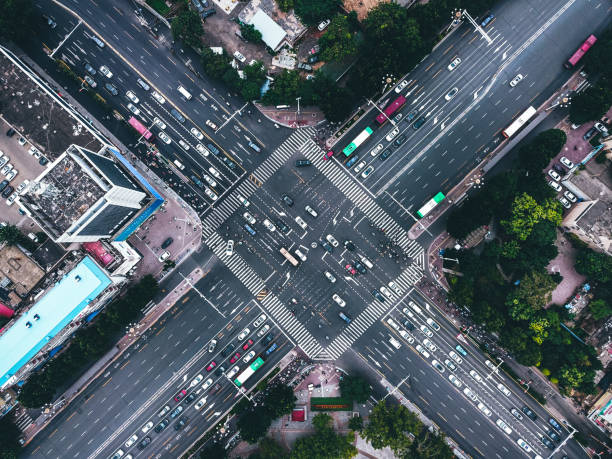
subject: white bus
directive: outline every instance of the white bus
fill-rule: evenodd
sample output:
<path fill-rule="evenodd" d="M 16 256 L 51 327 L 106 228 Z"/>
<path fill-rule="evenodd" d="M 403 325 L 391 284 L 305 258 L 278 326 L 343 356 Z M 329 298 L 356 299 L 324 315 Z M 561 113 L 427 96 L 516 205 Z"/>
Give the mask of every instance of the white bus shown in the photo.
<path fill-rule="evenodd" d="M 511 125 L 502 132 L 502 134 L 505 138 L 509 138 L 517 132 L 535 115 L 536 111 L 537 110 L 531 106 L 520 115 Z"/>
<path fill-rule="evenodd" d="M 295 257 L 294 257 L 283 247 L 281 247 L 280 252 L 294 267 L 297 267 L 299 263 Z"/>
<path fill-rule="evenodd" d="M 181 95 L 187 99 L 188 100 L 190 100 L 192 97 L 191 93 L 188 92 L 183 86 L 179 85 L 177 89 Z"/>

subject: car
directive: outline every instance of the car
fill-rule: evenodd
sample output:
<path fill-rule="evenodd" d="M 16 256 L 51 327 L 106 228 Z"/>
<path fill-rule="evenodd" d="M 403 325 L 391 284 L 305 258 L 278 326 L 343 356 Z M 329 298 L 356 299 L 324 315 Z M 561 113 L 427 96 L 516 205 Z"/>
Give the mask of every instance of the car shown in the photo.
<path fill-rule="evenodd" d="M 418 113 L 418 109 L 414 109 L 408 114 L 404 120 L 407 122 L 409 122 L 413 120 L 415 118 Z"/>
<path fill-rule="evenodd" d="M 96 82 L 91 76 L 87 75 L 85 75 L 84 78 L 85 81 L 90 87 L 95 88 L 97 87 L 97 83 Z"/>
<path fill-rule="evenodd" d="M 309 205 L 306 205 L 305 207 L 305 211 L 313 217 L 315 218 L 318 217 L 318 212 L 313 208 Z"/>
<path fill-rule="evenodd" d="M 131 103 L 130 102 L 127 106 L 127 107 L 134 115 L 138 116 L 140 113 L 140 109 L 139 109 L 134 105 Z"/>
<path fill-rule="evenodd" d="M 231 240 L 228 240 L 226 244 L 226 248 L 225 252 L 226 256 L 231 256 L 233 255 L 234 247 L 234 241 L 230 239 Z"/>
<path fill-rule="evenodd" d="M 298 167 L 304 167 L 312 165 L 311 161 L 306 159 L 295 160 L 295 166 Z"/>
<path fill-rule="evenodd" d="M 6 175 L 6 179 L 10 182 L 11 181 L 18 175 L 19 171 L 15 169 L 11 169 Z"/>
<path fill-rule="evenodd" d="M 15 129 L 11 128 L 9 128 L 6 133 L 7 138 L 8 137 L 12 137 L 14 136 L 16 132 Z"/>
<path fill-rule="evenodd" d="M 496 422 L 497 426 L 504 431 L 507 435 L 511 435 L 512 434 L 512 430 L 503 420 L 499 419 Z"/>
<path fill-rule="evenodd" d="M 187 144 L 184 140 L 180 139 L 179 141 L 179 145 L 186 151 L 188 151 L 190 148 L 189 144 Z"/>
<path fill-rule="evenodd" d="M 241 205 L 245 206 L 243 207 L 247 207 L 251 204 L 250 203 L 247 199 L 240 195 L 237 195 L 237 198 Z"/>
<path fill-rule="evenodd" d="M 202 140 L 204 136 L 203 135 L 201 132 L 194 127 L 193 126 L 190 130 L 191 134 L 199 140 Z"/>
<path fill-rule="evenodd" d="M 366 161 L 362 161 L 354 168 L 354 171 L 357 175 L 366 165 Z"/>
<path fill-rule="evenodd" d="M 207 147 L 209 151 L 213 153 L 215 156 L 219 156 L 221 153 L 219 149 L 210 143 L 207 143 Z"/>
<path fill-rule="evenodd" d="M 426 321 L 428 325 L 436 331 L 438 331 L 440 330 L 440 326 L 432 319 L 431 318 L 427 318 Z"/>
<path fill-rule="evenodd" d="M 227 157 L 223 155 L 222 159 L 225 164 L 232 170 L 235 170 L 237 166 L 236 165 L 236 164 Z"/>
<path fill-rule="evenodd" d="M 141 430 L 144 433 L 148 433 L 146 432 L 150 431 L 154 424 L 153 421 L 150 421 L 146 424 L 145 424 Z"/>
<path fill-rule="evenodd" d="M 593 127 L 602 134 L 607 135 L 609 129 L 600 122 L 596 122 Z"/>
<path fill-rule="evenodd" d="M 21 146 L 25 145 L 26 141 L 27 142 L 25 138 L 24 137 L 20 137 L 18 141 L 19 145 Z"/>
<path fill-rule="evenodd" d="M 393 119 L 396 123 L 400 121 L 403 117 L 403 114 L 402 113 L 398 113 Z"/>
<path fill-rule="evenodd" d="M 562 431 L 562 427 L 560 425 L 555 419 L 551 417 L 548 422 L 549 422 L 549 424 L 553 426 L 556 430 L 561 431 Z"/>
<path fill-rule="evenodd" d="M 215 370 L 214 375 L 218 377 L 220 377 L 223 373 L 224 375 L 226 368 L 222 365 Z"/>
<path fill-rule="evenodd" d="M 13 193 L 14 189 L 15 188 L 11 186 L 7 186 L 2 193 L 2 195 L 0 195 L 4 198 L 7 198 Z M 38 242 L 36 236 L 33 237 L 35 238 L 29 237 L 36 242 Z M 32 234 L 34 233 L 30 233 L 28 234 Z"/>
<path fill-rule="evenodd" d="M 163 131 L 159 133 L 158 136 L 164 143 L 169 144 L 171 143 L 171 141 L 170 137 Z"/>
<path fill-rule="evenodd" d="M 2 175 L 6 176 L 13 167 L 12 164 L 9 163 L 4 166 L 0 172 L 2 173 Z"/>
<path fill-rule="evenodd" d="M 177 431 L 182 429 L 188 420 L 190 418 L 184 417 L 181 419 L 175 424 L 174 429 L 175 430 Z"/>
<path fill-rule="evenodd" d="M 392 337 L 387 341 L 396 349 L 400 349 L 401 347 L 401 343 L 394 338 Z"/>
<path fill-rule="evenodd" d="M 416 312 L 421 315 L 424 315 L 423 312 L 420 307 L 417 306 L 413 301 L 409 301 L 409 306 Z"/>
<path fill-rule="evenodd" d="M 331 22 L 331 21 L 332 20 L 328 19 L 326 20 L 325 20 L 320 23 L 319 23 L 318 27 L 317 27 L 319 31 L 323 31 Z"/>
<path fill-rule="evenodd" d="M 461 382 L 455 375 L 451 374 L 449 374 L 448 378 L 451 382 L 454 385 L 458 388 L 460 388 L 462 387 L 462 383 Z"/>
<path fill-rule="evenodd" d="M 388 142 L 392 141 L 399 132 L 400 132 L 399 127 L 397 127 L 387 134 L 385 138 Z"/>
<path fill-rule="evenodd" d="M 216 10 L 213 8 L 212 8 L 202 12 L 201 15 L 202 19 L 205 19 L 210 16 L 216 14 Z"/>
<path fill-rule="evenodd" d="M 428 337 L 432 337 L 433 335 L 433 331 L 432 333 L 425 325 L 421 325 L 420 328 L 421 332 Z"/>
<path fill-rule="evenodd" d="M 333 246 L 331 246 L 328 242 L 324 241 L 321 241 L 321 245 L 327 252 L 332 253 L 333 251 Z"/>
<path fill-rule="evenodd" d="M 230 359 L 230 363 L 234 363 L 241 357 L 241 353 L 237 352 L 236 352 L 232 358 Z"/>
<path fill-rule="evenodd" d="M 240 53 L 240 52 L 236 50 L 233 54 L 233 55 L 236 59 L 242 63 L 246 62 L 246 57 Z"/>
<path fill-rule="evenodd" d="M 332 298 L 340 307 L 344 307 L 346 306 L 346 302 L 337 294 L 335 292 L 332 296 Z"/>
<path fill-rule="evenodd" d="M 24 180 L 16 189 L 16 193 L 18 194 L 22 194 L 30 183 L 29 180 Z"/>
<path fill-rule="evenodd" d="M 418 343 L 415 347 L 415 348 L 423 357 L 428 358 L 430 357 L 430 354 L 419 344 Z"/>
<path fill-rule="evenodd" d="M 269 332 L 261 341 L 261 344 L 266 345 L 270 342 L 271 342 L 275 335 L 273 332 Z"/>
<path fill-rule="evenodd" d="M 583 136 L 583 140 L 587 141 L 597 133 L 598 133 L 598 131 L 595 127 L 591 127 Z"/>
<path fill-rule="evenodd" d="M 385 299 L 378 290 L 374 289 L 371 292 L 372 296 L 381 302 L 385 302 Z"/>
<path fill-rule="evenodd" d="M 397 295 L 401 295 L 402 292 L 398 285 L 395 282 L 391 281 L 387 283 L 390 289 L 391 288 Z"/>
<path fill-rule="evenodd" d="M 126 96 L 129 100 L 135 104 L 139 103 L 139 100 L 137 96 L 130 90 L 129 90 L 127 91 L 126 92 Z"/>
<path fill-rule="evenodd" d="M 264 227 L 266 227 L 270 232 L 274 232 L 276 229 L 276 228 L 273 223 L 269 220 L 268 219 L 264 219 L 263 222 Z"/>
<path fill-rule="evenodd" d="M 12 193 L 6 200 L 6 205 L 10 207 L 10 205 L 11 207 L 18 196 L 18 194 L 16 193 Z"/>
<path fill-rule="evenodd" d="M 254 328 L 257 328 L 261 326 L 265 321 L 267 317 L 265 314 L 261 314 L 253 323 Z"/>
<path fill-rule="evenodd" d="M 532 449 L 523 439 L 519 438 L 517 440 L 518 445 L 527 452 L 532 452 Z"/>
<path fill-rule="evenodd" d="M 158 259 L 160 262 L 164 262 L 166 260 L 170 257 L 170 253 L 169 251 L 165 251 L 160 255 Z"/>
<path fill-rule="evenodd" d="M 151 442 L 152 441 L 150 436 L 146 436 L 138 445 L 137 448 L 140 450 L 142 450 L 148 446 Z M 127 457 L 125 458 L 127 459 Z"/>
<path fill-rule="evenodd" d="M 564 208 L 568 209 L 571 208 L 571 204 L 565 197 L 561 197 L 558 199 L 561 204 L 562 204 Z"/>
<path fill-rule="evenodd" d="M 428 339 L 424 339 L 423 342 L 423 344 L 433 352 L 437 351 L 437 346 Z"/>
<path fill-rule="evenodd" d="M 242 349 L 246 351 L 250 346 L 254 343 L 252 339 L 249 339 L 243 344 Z"/>
<path fill-rule="evenodd" d="M 414 340 L 414 339 L 409 333 L 404 330 L 399 330 L 399 334 L 410 344 L 413 344 Z"/>
<path fill-rule="evenodd" d="M 339 242 L 330 234 L 327 234 L 325 238 L 333 247 L 337 247 L 339 246 Z"/>
<path fill-rule="evenodd" d="M 379 144 L 370 151 L 371 156 L 376 156 L 383 148 L 383 143 Z"/>
<path fill-rule="evenodd" d="M 412 126 L 414 130 L 416 130 L 420 128 L 426 121 L 426 116 L 421 116 L 414 122 Z"/>
<path fill-rule="evenodd" d="M 460 345 L 456 345 L 455 348 L 458 352 L 464 356 L 467 356 L 467 353 L 464 348 Z"/>
<path fill-rule="evenodd" d="M 198 411 L 205 405 L 207 400 L 207 396 L 205 396 L 198 401 L 194 407 L 195 410 Z"/>
<path fill-rule="evenodd" d="M 249 224 L 253 225 L 256 223 L 256 219 L 248 212 L 244 212 L 243 217 Z"/>
<path fill-rule="evenodd" d="M 577 197 L 571 192 L 567 190 L 564 192 L 564 196 L 569 202 L 574 203 L 577 201 Z"/>
<path fill-rule="evenodd" d="M 526 406 L 521 407 L 521 411 L 534 421 L 535 421 L 539 418 L 538 417 L 531 409 Z"/>
<path fill-rule="evenodd" d="M 569 169 L 571 169 L 575 166 L 573 162 L 568 159 L 567 157 L 563 156 L 560 158 L 560 162 Z"/>
<path fill-rule="evenodd" d="M 175 418 L 176 417 L 183 411 L 183 406 L 179 405 L 170 415 L 171 418 Z"/>
<path fill-rule="evenodd" d="M 7 163 L 9 160 L 10 159 L 6 156 L 2 157 L 0 157 L 0 168 L 7 164 Z"/>
<path fill-rule="evenodd" d="M 84 66 L 86 71 L 92 76 L 95 76 L 97 72 L 89 63 L 85 62 Z"/>
<path fill-rule="evenodd" d="M 250 330 L 249 328 L 245 328 L 238 336 L 238 341 L 242 341 L 250 332 Z"/>
<path fill-rule="evenodd" d="M 207 367 L 206 366 L 206 371 L 209 372 L 213 370 L 216 366 L 217 365 L 215 361 L 211 361 Z"/>
<path fill-rule="evenodd" d="M 458 57 L 457 56 L 447 67 L 448 71 L 452 71 L 462 62 L 460 58 Z"/>
<path fill-rule="evenodd" d="M 445 372 L 445 368 L 436 360 L 432 360 L 432 364 L 440 373 L 444 373 Z"/>
<path fill-rule="evenodd" d="M 103 48 L 105 47 L 105 43 L 96 36 L 93 36 L 93 35 L 89 37 L 93 41 L 101 48 Z"/>
<path fill-rule="evenodd" d="M 394 145 L 398 147 L 402 145 L 406 139 L 407 138 L 406 135 L 402 135 L 396 139 L 394 143 Z"/>
<path fill-rule="evenodd" d="M 257 336 L 260 337 L 264 335 L 270 328 L 270 326 L 271 325 L 267 324 L 261 328 L 262 329 L 258 331 Z"/>
<path fill-rule="evenodd" d="M 276 219 L 275 222 L 274 221 L 276 227 L 280 229 L 283 233 L 288 234 L 290 230 L 289 226 L 282 220 L 280 219 Z"/>
<path fill-rule="evenodd" d="M 407 80 L 403 80 L 396 86 L 395 91 L 396 93 L 400 93 L 408 84 L 409 83 Z"/>
<path fill-rule="evenodd" d="M 558 183 L 556 181 L 550 180 L 549 182 L 548 180 L 548 185 L 552 188 L 557 192 L 563 191 L 562 190 L 562 186 Z"/>
<path fill-rule="evenodd" d="M 368 177 L 373 171 L 374 170 L 374 166 L 370 165 L 361 173 L 361 178 L 364 179 Z"/>
<path fill-rule="evenodd" d="M 150 89 L 150 85 L 142 79 L 138 78 L 137 80 L 137 84 L 143 89 L 146 91 L 149 91 Z"/>
<path fill-rule="evenodd" d="M 319 44 L 315 45 L 309 50 L 309 54 L 317 54 L 319 52 L 320 48 Z"/>
<path fill-rule="evenodd" d="M 132 446 L 138 439 L 138 435 L 134 434 L 124 443 L 125 447 L 128 448 Z"/>
<path fill-rule="evenodd" d="M 457 366 L 449 359 L 445 359 L 444 363 L 451 371 L 455 371 L 457 368 Z"/>
<path fill-rule="evenodd" d="M 209 344 L 208 348 L 208 352 L 210 353 L 214 352 L 215 349 L 217 344 L 217 340 L 216 339 L 212 339 Z"/>
<path fill-rule="evenodd" d="M 99 68 L 100 73 L 101 73 L 108 78 L 112 78 L 113 74 L 107 66 L 103 65 Z"/>
<path fill-rule="evenodd" d="M 460 90 L 456 87 L 454 87 L 445 95 L 445 99 L 446 101 L 450 101 L 459 91 Z"/>
<path fill-rule="evenodd" d="M 191 381 L 190 386 L 190 387 L 194 387 L 199 384 L 202 380 L 203 379 L 203 375 L 201 374 L 199 374 Z"/>
<path fill-rule="evenodd" d="M 246 363 L 247 363 L 255 356 L 256 352 L 252 350 L 243 358 L 243 362 Z"/>
<path fill-rule="evenodd" d="M 297 68 L 306 71 L 311 72 L 313 69 L 311 65 L 304 63 L 301 62 L 297 64 Z"/>
<path fill-rule="evenodd" d="M 187 391 L 184 389 L 180 391 L 175 395 L 174 400 L 174 401 L 178 402 L 179 401 L 186 395 Z"/>
<path fill-rule="evenodd" d="M 553 441 L 557 442 L 557 443 L 561 441 L 560 435 L 551 429 L 546 429 L 546 433 Z"/>
<path fill-rule="evenodd" d="M 212 190 L 205 186 L 204 191 L 207 197 L 211 199 L 212 201 L 216 201 L 218 198 L 218 197 Z"/>
<path fill-rule="evenodd" d="M 473 401 L 477 401 L 477 397 L 475 393 L 471 391 L 467 386 L 463 391 L 464 394 Z"/>
<path fill-rule="evenodd" d="M 522 74 L 518 74 L 510 81 L 509 85 L 512 87 L 514 87 L 523 79 L 523 75 Z"/>
<path fill-rule="evenodd" d="M 295 219 L 296 223 L 304 230 L 306 230 L 307 226 L 306 222 L 299 216 L 296 216 Z"/>
<path fill-rule="evenodd" d="M 227 375 L 226 375 L 228 379 L 230 379 L 234 377 L 239 371 L 239 366 L 235 366 L 229 371 L 228 371 Z"/>
<path fill-rule="evenodd" d="M 380 155 L 379 156 L 379 160 L 383 161 L 389 157 L 393 152 L 392 148 L 391 147 L 386 150 Z"/>
<path fill-rule="evenodd" d="M 346 167 L 349 168 L 351 168 L 357 161 L 359 159 L 359 155 L 355 155 L 346 163 Z"/>
<path fill-rule="evenodd" d="M 345 240 L 343 244 L 343 245 L 346 249 L 350 251 L 354 251 L 356 248 L 354 244 L 351 240 Z"/>
<path fill-rule="evenodd" d="M 463 362 L 462 358 L 457 355 L 454 351 L 450 351 L 449 354 L 449 355 L 456 363 L 460 364 Z"/>
<path fill-rule="evenodd" d="M 403 313 L 414 320 L 416 320 L 416 317 L 414 313 L 407 308 L 403 308 Z"/>
<path fill-rule="evenodd" d="M 293 206 L 294 202 L 294 201 L 289 195 L 285 194 L 283 195 L 282 196 L 282 200 L 286 205 L 290 207 Z"/>
<path fill-rule="evenodd" d="M 540 439 L 540 440 L 548 449 L 553 450 L 555 449 L 555 446 L 553 442 L 545 436 L 541 434 Z"/>
<path fill-rule="evenodd" d="M 493 14 L 490 14 L 486 17 L 485 17 L 481 23 L 481 27 L 485 27 L 493 20 L 494 16 Z"/>
<path fill-rule="evenodd" d="M 165 104 L 165 100 L 166 101 L 164 97 L 156 91 L 154 91 L 153 90 L 152 95 L 156 100 L 159 104 Z"/>
<path fill-rule="evenodd" d="M 556 163 L 552 165 L 552 168 L 562 176 L 564 176 L 566 173 L 565 169 L 559 164 L 556 164 Z"/>
<path fill-rule="evenodd" d="M 325 271 L 324 274 L 327 280 L 332 284 L 336 282 L 336 277 L 331 273 L 329 271 Z"/>
<path fill-rule="evenodd" d="M 477 405 L 480 410 L 489 417 L 493 414 L 492 413 L 490 409 L 483 403 L 479 401 Z"/>
<path fill-rule="evenodd" d="M 388 290 L 385 286 L 381 286 L 379 289 L 382 294 L 389 298 L 392 298 L 393 296 L 390 290 Z"/>
<path fill-rule="evenodd" d="M 168 425 L 169 424 L 169 420 L 170 419 L 166 418 L 157 425 L 154 429 L 155 432 L 159 433 L 165 429 Z"/>
<path fill-rule="evenodd" d="M 169 237 L 163 241 L 160 247 L 163 249 L 165 249 L 170 246 L 173 242 L 173 238 L 171 237 Z"/>
<path fill-rule="evenodd" d="M 523 420 L 523 417 L 521 413 L 515 408 L 511 408 L 510 413 L 514 416 L 519 420 Z"/>
<path fill-rule="evenodd" d="M 208 389 L 213 382 L 213 380 L 212 378 L 208 378 L 202 386 L 201 389 L 204 390 Z"/>
<path fill-rule="evenodd" d="M 501 383 L 498 383 L 497 385 L 497 389 L 501 392 L 508 397 L 512 396 L 511 395 L 511 393 L 509 389 Z"/>
<path fill-rule="evenodd" d="M 326 161 L 333 157 L 334 153 L 331 149 L 324 154 L 323 160 Z"/>
<path fill-rule="evenodd" d="M 211 166 L 210 166 L 208 170 L 210 174 L 214 176 L 216 178 L 220 178 L 220 174 L 218 170 Z"/>

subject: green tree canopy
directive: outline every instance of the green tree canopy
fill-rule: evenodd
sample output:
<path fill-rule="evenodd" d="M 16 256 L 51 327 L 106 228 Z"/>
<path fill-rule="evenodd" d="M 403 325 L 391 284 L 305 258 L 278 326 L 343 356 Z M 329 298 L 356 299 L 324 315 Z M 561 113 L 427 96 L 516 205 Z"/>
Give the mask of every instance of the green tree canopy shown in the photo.
<path fill-rule="evenodd" d="M 387 405 L 385 401 L 381 401 L 374 407 L 370 416 L 368 425 L 365 427 L 362 433 L 365 439 L 371 442 L 372 446 L 377 449 L 381 449 L 388 446 L 398 455 L 409 447 L 412 441 L 406 434 L 410 432 L 414 434 L 420 432 L 421 424 L 417 416 L 402 405 L 392 407 Z"/>
<path fill-rule="evenodd" d="M 13 415 L 9 413 L 0 418 L 0 458 L 5 459 L 16 459 L 20 453 L 21 447 L 18 442 L 18 439 L 21 433 L 14 421 Z"/>
<path fill-rule="evenodd" d="M 349 398 L 358 403 L 364 403 L 369 397 L 371 395 L 372 389 L 368 382 L 361 375 L 345 375 L 339 383 L 339 387 L 343 398 Z"/>
<path fill-rule="evenodd" d="M 237 427 L 240 431 L 242 438 L 249 443 L 253 444 L 257 443 L 260 439 L 266 435 L 267 431 L 271 424 L 272 420 L 270 413 L 266 406 L 262 405 L 258 405 L 243 413 L 237 421 Z"/>
<path fill-rule="evenodd" d="M 296 71 L 283 70 L 280 74 L 276 75 L 274 83 L 271 89 L 264 95 L 263 100 L 264 103 L 270 105 L 289 104 L 293 104 L 298 96 L 298 91 L 300 87 L 300 80 L 299 73 Z M 304 101 L 301 102 L 304 106 Z"/>
<path fill-rule="evenodd" d="M 171 23 L 171 29 L 174 39 L 181 39 L 188 45 L 198 50 L 202 47 L 202 43 L 201 39 L 204 33 L 200 17 L 197 12 L 185 8 Z"/>
<path fill-rule="evenodd" d="M 535 172 L 540 171 L 546 167 L 552 158 L 556 156 L 561 150 L 565 144 L 567 139 L 565 132 L 559 129 L 549 129 L 538 134 L 535 139 L 521 148 L 519 152 L 519 158 L 521 163 L 521 167 L 526 169 L 531 172 Z"/>
<path fill-rule="evenodd" d="M 248 41 L 258 44 L 259 43 L 263 43 L 262 37 L 262 33 L 255 29 L 254 24 L 250 24 L 240 23 L 240 32 L 243 38 Z"/>
<path fill-rule="evenodd" d="M 354 416 L 349 419 L 348 425 L 350 429 L 356 432 L 360 432 L 363 428 L 363 418 L 360 416 Z"/>
<path fill-rule="evenodd" d="M 612 282 L 612 257 L 600 252 L 596 252 L 590 249 L 578 251 L 575 263 L 575 267 L 578 272 L 587 276 L 595 281 L 609 283 L 607 282 Z"/>
<path fill-rule="evenodd" d="M 319 107 L 324 113 L 327 119 L 332 122 L 337 122 L 343 120 L 348 116 L 352 106 L 345 101 L 350 100 L 354 97 L 350 89 L 338 85 L 335 81 L 325 74 L 319 71 L 317 73 L 313 84 L 317 102 Z"/>
<path fill-rule="evenodd" d="M 287 455 L 281 445 L 273 439 L 269 437 L 264 437 L 259 443 L 259 457 L 262 459 L 284 459 Z"/>
<path fill-rule="evenodd" d="M 278 4 L 280 10 L 284 12 L 287 12 L 294 8 L 294 0 L 277 0 L 277 4 Z"/>
<path fill-rule="evenodd" d="M 509 219 L 500 221 L 502 225 L 507 232 L 522 241 L 526 240 L 535 225 L 541 221 L 546 220 L 550 221 L 557 225 L 561 223 L 562 215 L 559 203 L 549 199 L 542 204 L 537 203 L 533 198 L 525 193 L 516 197 L 512 206 L 512 214 Z"/>
<path fill-rule="evenodd" d="M 408 459 L 427 459 L 431 458 L 440 459 L 451 459 L 455 458 L 453 451 L 445 441 L 444 435 L 428 431 L 430 430 L 424 428 L 412 444 L 407 453 L 403 455 L 403 458 Z"/>
<path fill-rule="evenodd" d="M 205 74 L 216 79 L 221 79 L 230 65 L 231 60 L 224 50 L 221 55 L 214 52 L 208 47 L 206 47 L 202 50 L 201 57 L 202 66 Z"/>
<path fill-rule="evenodd" d="M 264 403 L 273 418 L 277 418 L 287 414 L 291 413 L 297 400 L 291 387 L 286 385 L 276 385 L 269 389 L 268 393 L 266 396 Z"/>
<path fill-rule="evenodd" d="M 346 15 L 335 15 L 327 29 L 326 33 L 321 36 L 319 40 L 321 58 L 325 61 L 341 61 L 346 58 L 354 55 L 358 52 L 356 36 L 352 31 Z"/>
<path fill-rule="evenodd" d="M 582 124 L 586 122 L 600 119 L 607 111 L 612 103 L 612 81 L 608 78 L 602 75 L 597 83 L 578 94 L 573 96 L 569 111 L 570 122 L 578 124 Z"/>
<path fill-rule="evenodd" d="M 38 22 L 35 16 L 35 11 L 31 0 L 0 0 L 0 32 L 0 36 L 16 42 L 22 42 L 31 36 L 32 32 L 32 26 Z"/>
<path fill-rule="evenodd" d="M 295 443 L 289 457 L 292 459 L 349 459 L 357 454 L 357 450 L 353 444 L 354 438 L 351 434 L 345 436 L 336 434 L 326 423 L 329 424 L 325 414 L 319 413 L 314 417 L 320 420 L 317 421 L 315 434 L 308 437 L 298 439 Z"/>
<path fill-rule="evenodd" d="M 317 25 L 321 20 L 331 19 L 333 15 L 337 12 L 341 4 L 341 0 L 294 0 L 294 7 L 296 13 L 304 23 L 310 26 Z"/>
<path fill-rule="evenodd" d="M 599 320 L 607 318 L 612 315 L 612 307 L 606 303 L 603 299 L 596 299 L 591 301 L 589 305 L 589 309 L 592 315 L 595 320 Z"/>

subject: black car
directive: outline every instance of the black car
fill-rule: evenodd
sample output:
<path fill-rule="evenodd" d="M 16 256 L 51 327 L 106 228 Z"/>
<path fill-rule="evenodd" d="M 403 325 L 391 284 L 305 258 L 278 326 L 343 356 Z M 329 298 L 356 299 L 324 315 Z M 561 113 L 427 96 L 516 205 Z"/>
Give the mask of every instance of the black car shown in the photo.
<path fill-rule="evenodd" d="M 0 182 L 0 191 L 2 191 L 8 186 L 9 182 L 8 180 L 2 180 L 4 181 Z"/>
<path fill-rule="evenodd" d="M 178 431 L 182 429 L 185 425 L 189 419 L 190 418 L 182 417 L 174 426 L 174 430 Z"/>
<path fill-rule="evenodd" d="M 364 265 L 360 262 L 356 260 L 354 260 L 353 264 L 356 270 L 360 272 L 362 274 L 366 274 L 367 272 L 367 271 Z"/>
<path fill-rule="evenodd" d="M 411 121 L 415 118 L 418 113 L 418 110 L 416 109 L 410 112 L 404 120 L 408 122 Z"/>
<path fill-rule="evenodd" d="M 193 402 L 193 401 L 196 397 L 196 394 L 192 392 L 192 393 L 188 395 L 185 399 L 183 403 L 185 405 L 187 405 Z"/>
<path fill-rule="evenodd" d="M 286 234 L 287 233 L 291 230 L 290 229 L 285 222 L 279 219 L 278 219 L 274 221 L 279 230 Z"/>
<path fill-rule="evenodd" d="M 294 201 L 289 195 L 285 194 L 282 197 L 283 202 L 288 206 L 293 206 L 294 202 Z"/>
<path fill-rule="evenodd" d="M 549 437 L 554 441 L 556 442 L 560 442 L 561 439 L 557 433 L 551 429 L 547 429 L 546 432 Z"/>
<path fill-rule="evenodd" d="M 551 167 L 560 174 L 563 175 L 567 174 L 566 173 L 565 169 L 559 164 L 555 164 Z"/>
<path fill-rule="evenodd" d="M 169 420 L 170 419 L 166 418 L 164 420 L 157 425 L 154 429 L 155 432 L 159 433 L 165 429 L 169 424 Z"/>
<path fill-rule="evenodd" d="M 16 132 L 13 128 L 9 128 L 9 129 L 6 133 L 7 136 L 10 137 L 14 136 Z"/>
<path fill-rule="evenodd" d="M 269 332 L 261 341 L 262 345 L 266 345 L 270 342 L 271 342 L 274 337 L 275 336 L 273 332 Z"/>
<path fill-rule="evenodd" d="M 552 441 L 549 440 L 546 436 L 542 436 L 541 438 L 541 442 L 548 448 L 551 450 L 555 450 L 555 446 Z"/>
<path fill-rule="evenodd" d="M 333 247 L 326 241 L 321 241 L 320 243 L 321 245 L 327 252 L 332 253 L 333 251 Z"/>
<path fill-rule="evenodd" d="M 403 144 L 406 139 L 406 135 L 402 135 L 396 139 L 394 143 L 397 146 L 401 146 L 399 145 Z"/>
<path fill-rule="evenodd" d="M 151 443 L 151 437 L 147 436 L 138 444 L 138 449 L 143 450 Z"/>
<path fill-rule="evenodd" d="M 371 293 L 377 300 L 381 302 L 385 302 L 385 298 L 382 295 L 378 290 L 374 289 Z"/>
<path fill-rule="evenodd" d="M 214 8 L 212 9 L 208 9 L 201 13 L 202 19 L 205 19 L 210 16 L 216 14 L 216 10 Z"/>
<path fill-rule="evenodd" d="M 172 237 L 168 237 L 161 245 L 161 248 L 164 249 L 165 249 L 170 246 L 173 242 L 173 238 Z"/>
<path fill-rule="evenodd" d="M 309 57 L 307 61 L 310 65 L 311 64 L 315 63 L 319 61 L 319 59 L 317 55 L 313 55 Z"/>
<path fill-rule="evenodd" d="M 418 129 L 425 123 L 427 117 L 423 116 L 419 118 L 413 123 L 413 129 L 417 130 Z"/>
<path fill-rule="evenodd" d="M 219 391 L 222 387 L 219 383 L 218 383 L 214 385 L 212 389 L 209 390 L 209 395 L 213 395 Z"/>
<path fill-rule="evenodd" d="M 8 198 L 13 192 L 14 191 L 14 187 L 10 186 L 7 186 L 2 193 L 2 197 L 4 198 Z"/>
<path fill-rule="evenodd" d="M 312 164 L 310 160 L 303 159 L 301 160 L 296 160 L 295 162 L 295 166 L 298 167 L 302 167 L 309 166 Z"/>
<path fill-rule="evenodd" d="M 235 345 L 234 343 L 230 343 L 222 352 L 221 354 L 223 357 L 227 357 L 232 351 L 235 347 Z"/>
<path fill-rule="evenodd" d="M 86 70 L 90 75 L 95 76 L 97 72 L 90 64 L 86 62 L 84 65 L 84 66 Z"/>
<path fill-rule="evenodd" d="M 47 158 L 43 156 L 41 156 L 41 158 L 39 160 L 39 164 L 43 166 L 47 164 L 49 163 L 47 162 L 49 162 Z"/>
<path fill-rule="evenodd" d="M 344 241 L 344 246 L 347 250 L 354 251 L 356 248 L 354 244 L 351 240 L 348 240 Z"/>
<path fill-rule="evenodd" d="M 237 166 L 236 165 L 233 161 L 232 161 L 227 157 L 225 156 L 222 158 L 224 163 L 232 170 L 235 170 Z"/>
<path fill-rule="evenodd" d="M 410 331 L 414 330 L 415 327 L 414 326 L 409 320 L 405 320 L 403 323 L 404 326 Z"/>
<path fill-rule="evenodd" d="M 215 155 L 217 156 L 220 155 L 220 150 L 213 145 L 209 143 L 208 142 L 207 146 L 210 151 Z"/>
<path fill-rule="evenodd" d="M 219 366 L 216 370 L 214 374 L 215 376 L 219 377 L 226 372 L 224 366 Z"/>
<path fill-rule="evenodd" d="M 111 83 L 107 83 L 106 82 L 105 87 L 112 95 L 116 96 L 118 95 L 118 91 Z"/>
<path fill-rule="evenodd" d="M 598 132 L 596 128 L 595 127 L 591 127 L 583 136 L 583 138 L 586 142 Z"/>
<path fill-rule="evenodd" d="M 522 409 L 523 413 L 524 413 L 530 418 L 534 421 L 536 421 L 538 417 L 537 416 L 533 411 L 526 406 L 523 406 Z"/>
<path fill-rule="evenodd" d="M 382 161 L 383 161 L 389 157 L 392 153 L 393 152 L 392 149 L 388 148 L 379 155 L 379 159 Z"/>

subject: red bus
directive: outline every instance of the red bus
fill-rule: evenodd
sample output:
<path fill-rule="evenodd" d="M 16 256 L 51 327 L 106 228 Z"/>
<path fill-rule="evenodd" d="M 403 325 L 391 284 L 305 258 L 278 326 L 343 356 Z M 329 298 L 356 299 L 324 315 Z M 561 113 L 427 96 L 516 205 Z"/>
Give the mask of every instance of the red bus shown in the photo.
<path fill-rule="evenodd" d="M 564 65 L 565 68 L 570 69 L 575 66 L 588 50 L 596 43 L 597 39 L 594 35 L 590 35 L 587 39 L 570 58 Z"/>
<path fill-rule="evenodd" d="M 145 140 L 149 141 L 153 138 L 153 134 L 138 120 L 134 117 L 130 117 L 129 121 L 128 122 Z"/>
<path fill-rule="evenodd" d="M 380 113 L 376 118 L 377 123 L 381 126 L 386 123 L 391 116 L 400 108 L 406 103 L 406 98 L 401 95 L 385 108 L 384 113 Z"/>

